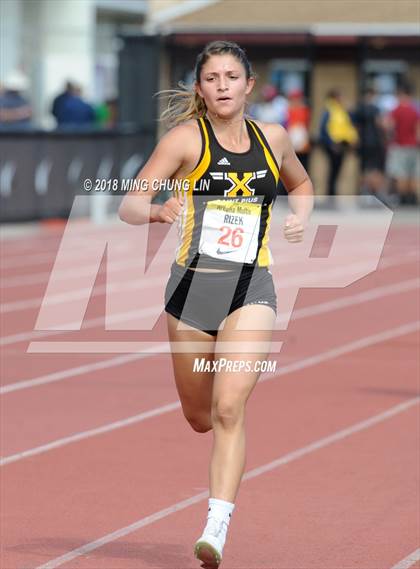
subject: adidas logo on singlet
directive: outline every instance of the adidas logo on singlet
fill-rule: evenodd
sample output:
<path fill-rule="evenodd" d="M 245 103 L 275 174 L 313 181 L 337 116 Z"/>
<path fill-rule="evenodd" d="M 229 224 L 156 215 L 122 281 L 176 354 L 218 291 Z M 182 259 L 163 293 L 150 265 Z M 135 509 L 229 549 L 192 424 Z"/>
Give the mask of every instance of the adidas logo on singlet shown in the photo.
<path fill-rule="evenodd" d="M 230 165 L 230 163 L 226 157 L 224 157 L 220 159 L 217 163 L 219 165 Z"/>

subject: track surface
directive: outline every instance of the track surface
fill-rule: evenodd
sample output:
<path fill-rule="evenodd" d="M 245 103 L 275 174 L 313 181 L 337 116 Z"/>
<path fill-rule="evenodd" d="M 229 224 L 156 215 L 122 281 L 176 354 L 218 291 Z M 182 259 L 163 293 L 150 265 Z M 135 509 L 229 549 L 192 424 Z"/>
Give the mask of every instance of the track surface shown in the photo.
<path fill-rule="evenodd" d="M 226 569 L 400 569 L 420 567 L 419 534 L 419 372 L 418 349 L 419 309 L 418 228 L 400 217 L 392 222 L 377 270 L 345 288 L 308 288 L 300 290 L 288 329 L 276 332 L 276 340 L 284 342 L 281 352 L 269 355 L 277 364 L 276 372 L 263 374 L 247 406 L 247 472 L 241 486 L 222 565 Z M 152 333 L 106 332 L 103 327 L 105 268 L 98 275 L 81 331 L 49 334 L 33 329 L 61 239 L 61 230 L 42 229 L 30 236 L 7 238 L 2 241 L 2 275 L 1 510 L 1 569 L 18 569 L 64 567 L 82 569 L 191 569 L 200 566 L 192 556 L 192 545 L 199 535 L 206 515 L 208 459 L 213 435 L 193 433 L 179 409 L 169 354 L 35 354 L 26 352 L 32 340 L 149 340 L 155 343 L 167 341 L 164 318 L 160 318 Z M 74 290 L 80 288 L 76 271 L 85 269 L 89 253 L 82 247 L 74 250 Z M 139 291 L 153 305 L 162 301 L 153 284 Z M 158 275 L 164 285 L 171 259 L 161 260 Z M 130 285 L 130 271 L 122 266 L 115 280 Z M 82 230 L 87 237 L 95 236 L 97 229 L 85 225 Z M 129 266 L 131 253 L 122 251 L 121 258 Z M 56 309 L 66 311 L 65 300 Z M 282 278 L 274 267 L 274 278 Z"/>

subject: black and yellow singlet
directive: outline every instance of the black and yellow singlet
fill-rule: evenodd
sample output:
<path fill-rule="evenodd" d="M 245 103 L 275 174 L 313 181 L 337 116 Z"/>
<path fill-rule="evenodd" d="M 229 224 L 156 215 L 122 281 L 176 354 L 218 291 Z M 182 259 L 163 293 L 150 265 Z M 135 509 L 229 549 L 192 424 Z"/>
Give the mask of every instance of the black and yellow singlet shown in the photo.
<path fill-rule="evenodd" d="M 198 121 L 202 139 L 202 149 L 199 161 L 192 173 L 187 177 L 183 192 L 185 198 L 183 211 L 178 220 L 179 244 L 177 249 L 175 262 L 180 266 L 214 268 L 244 265 L 266 267 L 272 263 L 271 253 L 268 247 L 270 223 L 273 204 L 276 198 L 279 179 L 279 167 L 264 135 L 254 121 L 246 119 L 246 125 L 250 140 L 250 148 L 247 152 L 238 153 L 226 150 L 218 142 L 208 119 L 201 117 Z"/>

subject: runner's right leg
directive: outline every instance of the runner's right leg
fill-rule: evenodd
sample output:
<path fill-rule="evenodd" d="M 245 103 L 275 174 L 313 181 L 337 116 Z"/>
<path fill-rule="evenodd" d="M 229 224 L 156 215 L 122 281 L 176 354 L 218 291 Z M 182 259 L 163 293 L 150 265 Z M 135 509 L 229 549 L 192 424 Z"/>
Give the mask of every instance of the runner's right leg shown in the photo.
<path fill-rule="evenodd" d="M 214 354 L 200 352 L 198 348 L 197 352 L 172 352 L 172 358 L 176 385 L 185 418 L 196 432 L 204 433 L 212 429 L 211 411 L 214 373 L 210 371 L 194 371 L 194 362 L 195 358 L 213 362 Z M 189 329 L 177 330 L 179 320 L 167 312 L 167 321 L 169 338 L 170 342 L 185 342 L 192 346 L 196 342 L 205 342 L 215 344 L 216 337 L 193 327 L 182 324 Z"/>

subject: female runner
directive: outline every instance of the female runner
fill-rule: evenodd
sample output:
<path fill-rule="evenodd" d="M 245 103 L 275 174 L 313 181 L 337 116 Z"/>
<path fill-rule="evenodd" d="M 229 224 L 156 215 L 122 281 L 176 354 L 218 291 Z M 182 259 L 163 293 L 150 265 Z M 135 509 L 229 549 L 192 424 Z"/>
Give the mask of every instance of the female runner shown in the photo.
<path fill-rule="evenodd" d="M 267 243 L 272 209 L 280 178 L 288 192 L 291 213 L 286 218 L 283 229 L 284 237 L 291 243 L 301 241 L 313 204 L 313 190 L 308 175 L 296 156 L 286 131 L 279 125 L 245 119 L 246 98 L 253 89 L 255 79 L 244 51 L 235 42 L 217 41 L 207 45 L 196 60 L 194 92 L 175 91 L 164 115 L 172 121 L 173 128 L 162 138 L 138 176 L 149 189 L 125 195 L 119 210 L 120 219 L 130 224 L 178 222 L 179 243 L 164 297 L 169 337 L 172 346 L 180 343 L 211 342 L 212 350 L 205 353 L 173 351 L 172 357 L 176 384 L 185 417 L 195 431 L 203 433 L 213 429 L 213 446 L 210 464 L 210 493 L 206 527 L 195 545 L 195 556 L 203 562 L 202 567 L 215 568 L 219 566 L 234 505 L 245 464 L 245 405 L 260 375 L 256 363 L 265 360 L 268 353 L 276 315 L 276 297 L 269 267 L 271 256 Z M 155 194 L 151 185 L 155 179 L 188 180 L 188 191 L 179 192 L 161 205 L 150 203 Z M 255 353 L 227 353 L 221 348 L 228 342 L 245 342 L 267 347 Z M 231 367 L 194 370 L 195 358 L 211 362 L 225 358 L 231 361 Z M 249 368 L 239 371 L 237 365 L 246 358 Z"/>

